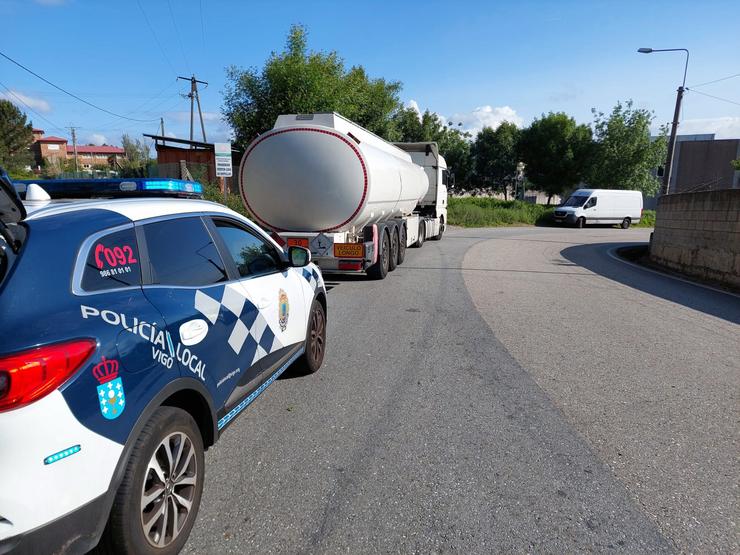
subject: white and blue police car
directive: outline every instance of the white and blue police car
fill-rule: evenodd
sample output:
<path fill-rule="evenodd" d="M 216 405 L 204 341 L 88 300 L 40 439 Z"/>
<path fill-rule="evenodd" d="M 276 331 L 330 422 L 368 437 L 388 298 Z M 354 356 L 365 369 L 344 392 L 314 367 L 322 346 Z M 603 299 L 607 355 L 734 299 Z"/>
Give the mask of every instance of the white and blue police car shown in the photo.
<path fill-rule="evenodd" d="M 310 252 L 299 247 L 282 248 L 249 220 L 221 205 L 199 199 L 201 184 L 177 180 L 151 179 L 35 182 L 12 184 L 4 175 L 0 181 L 0 553 L 82 553 L 97 546 L 100 551 L 114 553 L 161 554 L 178 553 L 194 525 L 204 483 L 204 450 L 213 445 L 228 425 L 286 369 L 307 374 L 321 367 L 326 347 L 326 291 L 320 271 L 310 260 Z"/>

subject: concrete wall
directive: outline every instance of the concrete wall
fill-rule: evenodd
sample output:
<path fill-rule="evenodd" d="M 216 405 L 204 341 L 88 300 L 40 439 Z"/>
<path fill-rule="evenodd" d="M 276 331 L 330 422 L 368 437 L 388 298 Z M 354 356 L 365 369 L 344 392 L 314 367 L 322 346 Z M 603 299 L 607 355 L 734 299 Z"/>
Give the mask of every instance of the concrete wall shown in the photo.
<path fill-rule="evenodd" d="M 694 277 L 716 281 L 740 290 L 740 189 L 729 190 L 671 194 L 661 197 L 658 202 L 655 230 L 651 240 L 650 257 L 654 262 Z"/>

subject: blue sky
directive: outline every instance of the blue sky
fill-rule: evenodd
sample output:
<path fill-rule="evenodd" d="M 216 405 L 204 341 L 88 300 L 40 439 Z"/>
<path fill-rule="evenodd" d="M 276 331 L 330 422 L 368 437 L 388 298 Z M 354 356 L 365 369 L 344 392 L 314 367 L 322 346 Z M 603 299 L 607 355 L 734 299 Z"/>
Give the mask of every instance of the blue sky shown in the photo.
<path fill-rule="evenodd" d="M 683 53 L 636 54 L 638 46 L 658 48 L 684 47 L 692 51 L 686 85 L 694 85 L 740 73 L 740 24 L 737 1 L 599 1 L 425 2 L 243 1 L 185 0 L 0 0 L 0 50 L 53 82 L 106 109 L 138 119 L 157 120 L 144 123 L 115 118 L 77 102 L 0 57 L 0 95 L 20 104 L 19 97 L 39 113 L 28 115 L 49 134 L 69 136 L 66 126 L 76 124 L 81 142 L 119 144 L 121 133 L 157 132 L 159 116 L 164 116 L 166 131 L 179 137 L 188 137 L 189 102 L 178 95 L 189 87 L 174 77 L 193 73 L 210 84 L 201 94 L 209 141 L 228 139 L 229 130 L 219 118 L 226 65 L 261 66 L 271 51 L 282 49 L 290 24 L 306 24 L 312 50 L 337 50 L 348 65 L 363 64 L 370 74 L 403 82 L 402 100 L 436 112 L 472 131 L 507 119 L 525 125 L 545 111 L 565 111 L 581 122 L 590 122 L 592 106 L 607 112 L 619 100 L 634 99 L 637 106 L 656 111 L 656 125 L 670 121 L 684 62 Z M 698 88 L 685 96 L 680 133 L 715 132 L 720 137 L 740 137 L 740 106 L 698 94 L 703 93 L 740 103 L 740 76 Z"/>

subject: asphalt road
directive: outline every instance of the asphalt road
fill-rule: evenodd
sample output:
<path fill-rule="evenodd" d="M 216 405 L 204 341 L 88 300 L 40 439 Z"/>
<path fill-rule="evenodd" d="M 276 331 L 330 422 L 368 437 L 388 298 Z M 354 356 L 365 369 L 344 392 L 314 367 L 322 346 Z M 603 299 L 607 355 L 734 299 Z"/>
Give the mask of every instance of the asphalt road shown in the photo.
<path fill-rule="evenodd" d="M 740 299 L 627 266 L 609 256 L 610 243 L 647 240 L 645 230 L 510 228 L 489 230 L 451 230 L 444 239 L 407 252 L 406 263 L 380 282 L 343 278 L 329 292 L 329 351 L 323 368 L 314 376 L 280 379 L 234 423 L 207 456 L 206 486 L 198 521 L 184 552 L 197 553 L 613 552 L 738 552 L 738 393 L 740 389 Z"/>

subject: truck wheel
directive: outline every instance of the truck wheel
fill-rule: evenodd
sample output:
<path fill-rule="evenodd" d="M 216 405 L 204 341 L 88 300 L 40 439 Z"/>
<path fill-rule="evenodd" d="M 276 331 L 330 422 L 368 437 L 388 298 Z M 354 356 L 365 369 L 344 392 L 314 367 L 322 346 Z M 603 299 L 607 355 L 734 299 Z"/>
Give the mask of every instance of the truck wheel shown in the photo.
<path fill-rule="evenodd" d="M 204 449 L 201 435 L 197 425 L 190 414 L 178 408 L 163 406 L 156 410 L 139 435 L 129 458 L 124 476 L 116 496 L 98 551 L 115 554 L 169 555 L 179 553 L 186 542 L 196 519 L 202 493 L 204 478 Z"/>
<path fill-rule="evenodd" d="M 586 221 L 584 217 L 579 217 L 576 222 L 576 227 L 580 229 L 585 227 Z"/>
<path fill-rule="evenodd" d="M 623 229 L 627 229 L 630 227 L 631 223 L 631 219 L 629 218 L 624 218 L 624 219 L 621 223 L 621 228 Z"/>
<path fill-rule="evenodd" d="M 298 375 L 306 375 L 315 373 L 321 366 L 323 362 L 326 346 L 326 318 L 324 309 L 321 303 L 314 299 L 310 311 L 304 353 L 296 362 L 293 369 L 298 371 Z"/>
<path fill-rule="evenodd" d="M 388 272 L 390 243 L 387 231 L 383 230 L 382 235 L 382 239 L 379 246 L 378 261 L 367 270 L 367 275 L 372 279 L 381 280 L 385 278 Z"/>
<path fill-rule="evenodd" d="M 393 229 L 390 246 L 389 266 L 387 270 L 391 271 L 395 270 L 398 262 L 399 244 L 399 237 L 397 229 Z"/>
<path fill-rule="evenodd" d="M 440 218 L 440 229 L 438 235 L 434 236 L 429 239 L 437 241 L 441 240 L 445 229 L 444 218 L 442 215 Z"/>
<path fill-rule="evenodd" d="M 401 265 L 405 259 L 407 235 L 405 224 L 400 227 L 399 245 L 398 254 L 397 265 Z"/>
<path fill-rule="evenodd" d="M 416 248 L 421 248 L 425 242 L 426 236 L 426 228 L 425 223 L 423 220 L 419 222 L 419 226 L 418 237 L 417 242 L 413 246 Z"/>

